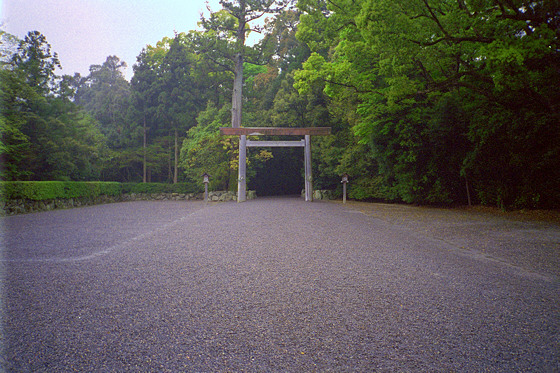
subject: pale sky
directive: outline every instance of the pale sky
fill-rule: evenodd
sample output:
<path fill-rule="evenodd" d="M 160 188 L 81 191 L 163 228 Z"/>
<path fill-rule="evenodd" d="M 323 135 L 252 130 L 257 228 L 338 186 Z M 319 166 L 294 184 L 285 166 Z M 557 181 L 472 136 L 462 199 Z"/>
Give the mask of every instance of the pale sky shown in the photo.
<path fill-rule="evenodd" d="M 30 31 L 40 31 L 51 45 L 51 51 L 58 53 L 63 70 L 57 71 L 58 75 L 66 74 L 71 75 L 78 71 L 83 77 L 89 75 L 89 66 L 105 62 L 107 56 L 115 55 L 128 64 L 125 74 L 128 80 L 133 75 L 132 67 L 141 51 L 147 45 L 154 45 L 165 36 L 172 37 L 175 31 L 184 32 L 196 29 L 202 10 L 207 15 L 206 0 L 0 0 L 0 22 L 4 31 L 22 38 Z M 214 11 L 221 9 L 218 0 L 209 0 L 210 8 Z"/>

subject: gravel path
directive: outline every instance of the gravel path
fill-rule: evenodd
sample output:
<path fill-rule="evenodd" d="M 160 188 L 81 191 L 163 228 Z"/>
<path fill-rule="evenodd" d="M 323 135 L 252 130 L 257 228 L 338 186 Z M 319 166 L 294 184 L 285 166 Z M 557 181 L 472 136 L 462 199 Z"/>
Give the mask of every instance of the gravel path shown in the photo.
<path fill-rule="evenodd" d="M 262 198 L 241 204 L 227 203 L 205 205 L 201 202 L 131 202 L 2 218 L 2 283 L 2 368 L 8 372 L 99 371 L 292 372 L 359 371 L 560 372 L 560 226 L 549 223 L 513 220 L 476 213 L 386 205 L 324 202 L 307 203 L 295 198 Z"/>

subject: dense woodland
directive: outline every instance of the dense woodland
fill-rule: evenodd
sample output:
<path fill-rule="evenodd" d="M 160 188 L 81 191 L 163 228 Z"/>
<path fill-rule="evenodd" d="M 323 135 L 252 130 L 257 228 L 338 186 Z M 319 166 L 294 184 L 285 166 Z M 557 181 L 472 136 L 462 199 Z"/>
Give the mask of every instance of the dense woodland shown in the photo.
<path fill-rule="evenodd" d="M 560 200 L 560 2 L 556 0 L 301 0 L 292 2 L 264 0 L 222 0 L 222 9 L 201 20 L 203 30 L 180 32 L 140 51 L 129 83 L 123 76 L 124 61 L 110 55 L 102 64 L 90 66 L 89 76 L 57 76 L 54 71 L 62 63 L 42 33 L 32 30 L 22 41 L 2 31 L 0 51 L 0 148 L 2 180 L 99 180 L 103 181 L 189 183 L 200 186 L 202 172 L 210 173 L 212 189 L 237 189 L 237 138 L 220 136 L 218 128 L 234 125 L 292 127 L 330 126 L 333 135 L 313 138 L 314 188 L 340 190 L 340 174 L 350 174 L 349 194 L 350 198 L 425 204 L 484 204 L 508 208 L 559 208 Z M 301 148 L 250 148 L 247 186 L 261 194 L 298 194 L 303 185 L 303 160 Z M 261 32 L 260 42 L 251 46 L 245 42 L 249 32 Z"/>

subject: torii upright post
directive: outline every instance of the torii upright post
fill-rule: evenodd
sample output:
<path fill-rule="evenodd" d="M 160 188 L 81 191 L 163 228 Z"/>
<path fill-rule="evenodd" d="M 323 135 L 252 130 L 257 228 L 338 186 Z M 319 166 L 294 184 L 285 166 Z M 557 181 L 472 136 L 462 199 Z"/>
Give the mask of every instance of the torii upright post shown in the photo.
<path fill-rule="evenodd" d="M 246 151 L 247 135 L 240 135 L 239 152 L 239 156 L 238 179 L 238 189 L 237 202 L 242 202 L 246 201 Z"/>
<path fill-rule="evenodd" d="M 310 135 L 305 135 L 304 159 L 305 167 L 304 165 L 305 175 L 305 201 L 313 202 L 312 174 L 312 167 L 311 152 L 311 148 Z"/>

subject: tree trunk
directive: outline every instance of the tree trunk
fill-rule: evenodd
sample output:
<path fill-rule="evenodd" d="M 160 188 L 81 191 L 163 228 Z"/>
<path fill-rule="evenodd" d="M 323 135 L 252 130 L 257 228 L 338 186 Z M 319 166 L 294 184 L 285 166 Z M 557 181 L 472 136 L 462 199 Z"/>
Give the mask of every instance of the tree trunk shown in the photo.
<path fill-rule="evenodd" d="M 243 77 L 244 48 L 246 36 L 246 5 L 244 1 L 240 1 L 240 7 L 242 12 L 238 17 L 238 28 L 236 32 L 236 46 L 237 52 L 234 57 L 234 80 L 232 98 L 232 127 L 237 128 L 241 127 L 242 115 L 242 99 Z"/>
<path fill-rule="evenodd" d="M 147 163 L 146 159 L 147 149 L 147 140 L 146 121 L 145 116 L 144 114 L 143 131 L 143 183 L 147 183 Z"/>
<path fill-rule="evenodd" d="M 172 138 L 171 132 L 168 132 L 167 144 L 168 156 L 168 171 L 167 182 L 172 181 L 173 175 L 173 152 L 171 142 L 171 136 Z"/>
<path fill-rule="evenodd" d="M 174 139 L 174 169 L 173 180 L 173 184 L 176 184 L 178 181 L 178 132 L 177 128 L 175 128 Z"/>
<path fill-rule="evenodd" d="M 238 128 L 241 126 L 242 110 L 242 97 L 243 75 L 243 56 L 240 52 L 235 55 L 235 62 L 234 81 L 232 97 L 232 128 Z"/>
<path fill-rule="evenodd" d="M 465 172 L 465 182 L 467 198 L 468 202 L 468 206 L 470 207 L 472 206 L 471 201 L 470 191 L 468 179 L 466 171 Z"/>

